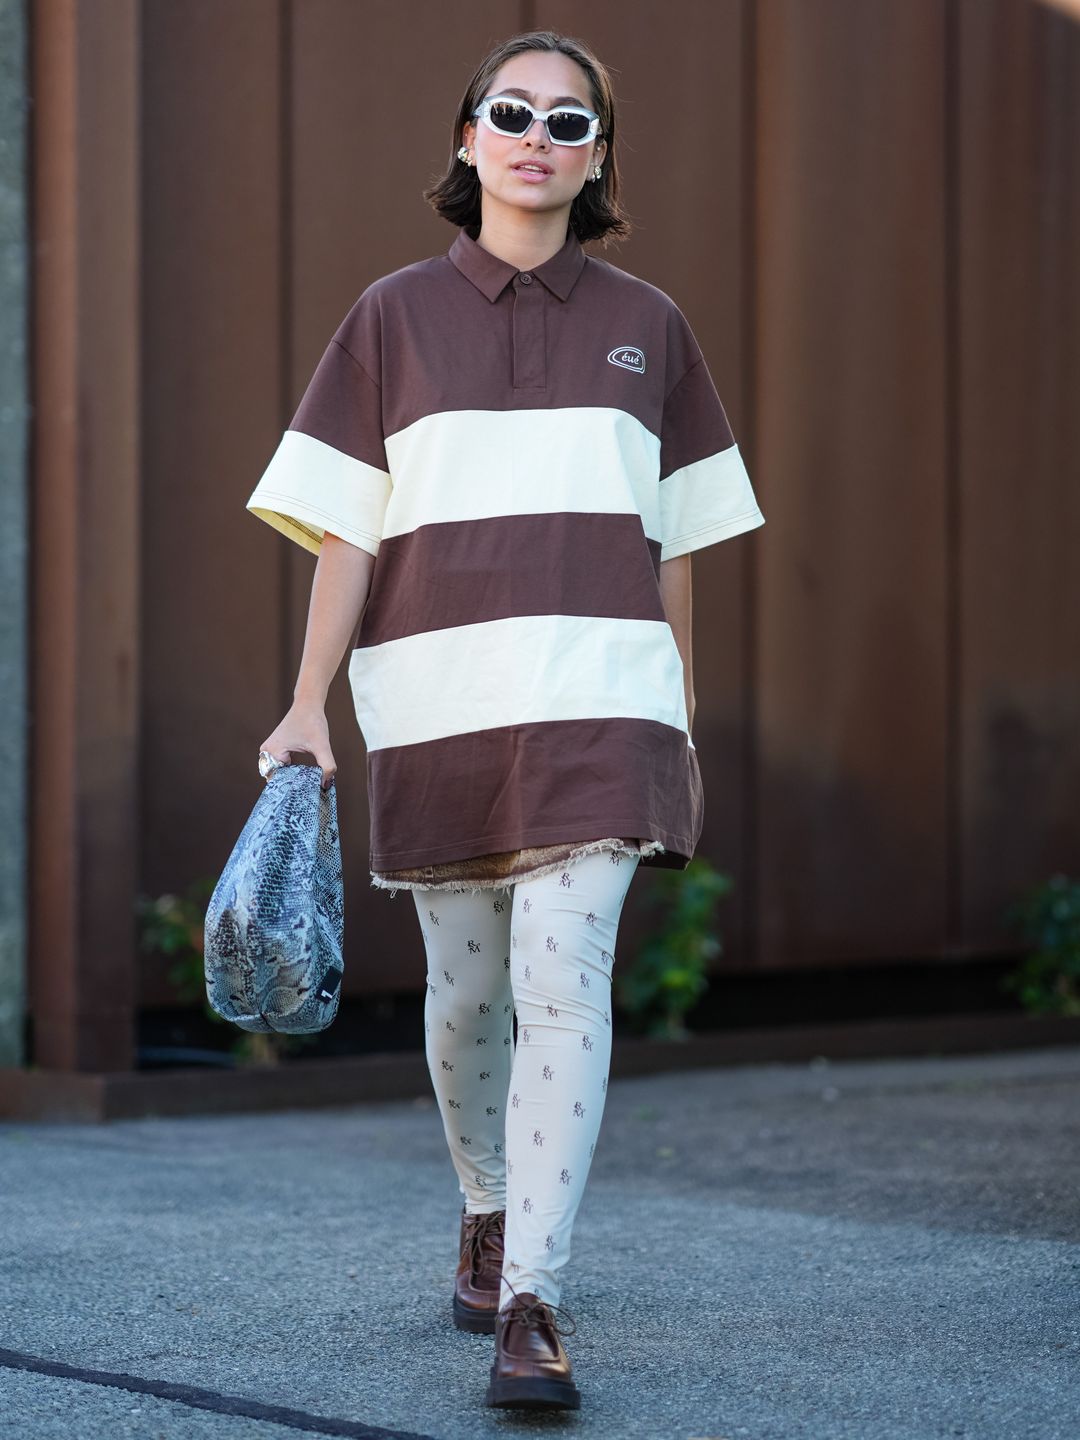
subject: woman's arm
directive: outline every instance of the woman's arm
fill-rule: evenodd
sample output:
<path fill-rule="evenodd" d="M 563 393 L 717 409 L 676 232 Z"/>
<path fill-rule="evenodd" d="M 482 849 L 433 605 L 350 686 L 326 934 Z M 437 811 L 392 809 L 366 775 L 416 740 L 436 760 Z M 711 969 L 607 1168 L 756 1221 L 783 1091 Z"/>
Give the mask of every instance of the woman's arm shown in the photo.
<path fill-rule="evenodd" d="M 279 725 L 260 747 L 288 764 L 296 751 L 310 753 L 323 771 L 323 787 L 328 786 L 337 771 L 330 745 L 325 710 L 326 695 L 368 597 L 375 556 L 329 532 L 325 533 L 313 579 L 303 653 L 294 692 L 294 703 Z"/>
<path fill-rule="evenodd" d="M 660 589 L 663 606 L 683 663 L 688 730 L 692 729 L 695 701 L 693 688 L 691 632 L 692 627 L 691 554 L 687 553 L 660 563 Z"/>

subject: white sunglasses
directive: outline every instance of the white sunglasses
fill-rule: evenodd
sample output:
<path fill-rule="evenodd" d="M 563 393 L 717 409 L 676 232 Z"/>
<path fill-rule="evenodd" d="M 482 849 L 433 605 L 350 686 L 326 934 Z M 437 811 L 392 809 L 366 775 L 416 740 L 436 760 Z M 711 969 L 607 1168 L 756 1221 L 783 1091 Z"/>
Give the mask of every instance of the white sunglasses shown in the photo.
<path fill-rule="evenodd" d="M 578 106 L 568 105 L 545 111 L 536 108 L 520 98 L 511 96 L 486 97 L 473 113 L 472 119 L 478 117 L 496 134 L 519 137 L 527 133 L 536 119 L 543 120 L 550 141 L 556 145 L 576 146 L 585 144 L 599 134 L 599 117 L 596 113 Z"/>

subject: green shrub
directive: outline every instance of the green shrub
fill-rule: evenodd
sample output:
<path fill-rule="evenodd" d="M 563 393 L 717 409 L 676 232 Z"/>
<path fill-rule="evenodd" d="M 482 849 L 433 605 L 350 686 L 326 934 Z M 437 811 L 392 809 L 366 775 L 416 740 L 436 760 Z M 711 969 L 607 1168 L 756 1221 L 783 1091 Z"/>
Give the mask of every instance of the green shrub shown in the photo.
<path fill-rule="evenodd" d="M 1080 884 L 1060 873 L 1033 888 L 1006 910 L 1006 922 L 1020 931 L 1030 951 L 1020 966 L 1002 978 L 1002 988 L 1017 994 L 1024 1008 L 1035 1014 L 1080 1015 Z"/>
<path fill-rule="evenodd" d="M 707 971 L 708 962 L 723 951 L 716 929 L 715 912 L 719 899 L 733 889 L 730 877 L 716 870 L 707 860 L 698 856 L 683 871 L 655 870 L 645 904 L 655 912 L 655 919 L 636 955 L 613 970 L 613 993 L 620 1007 L 630 1016 L 632 1028 L 653 1038 L 685 1040 L 689 1035 L 684 1018 L 708 986 Z"/>

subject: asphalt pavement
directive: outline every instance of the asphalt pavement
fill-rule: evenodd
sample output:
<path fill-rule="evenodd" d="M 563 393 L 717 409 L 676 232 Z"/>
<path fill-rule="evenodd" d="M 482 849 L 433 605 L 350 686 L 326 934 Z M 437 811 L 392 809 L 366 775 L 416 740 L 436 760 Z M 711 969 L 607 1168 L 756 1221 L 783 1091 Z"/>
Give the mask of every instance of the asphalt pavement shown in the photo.
<path fill-rule="evenodd" d="M 255 1115 L 126 1121 L 95 1126 L 0 1123 L 0 1436 L 29 1440 L 269 1440 L 307 1434 L 480 1440 L 555 1432 L 618 1440 L 945 1440 L 1077 1440 L 1080 1417 L 1080 1049 L 1058 1048 L 950 1058 L 759 1065 L 613 1080 L 587 1190 L 579 1211 L 561 1300 L 578 1328 L 565 1342 L 583 1398 L 580 1411 L 543 1414 L 492 1410 L 482 1404 L 494 1337 L 459 1332 L 449 1319 L 461 1199 L 431 1099 Z"/>

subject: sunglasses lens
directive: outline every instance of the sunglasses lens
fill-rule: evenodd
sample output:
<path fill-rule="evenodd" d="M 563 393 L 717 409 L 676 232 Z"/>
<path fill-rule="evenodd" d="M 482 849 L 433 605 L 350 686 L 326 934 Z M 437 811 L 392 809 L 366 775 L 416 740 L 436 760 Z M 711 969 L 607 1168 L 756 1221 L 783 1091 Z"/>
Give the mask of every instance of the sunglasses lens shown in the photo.
<path fill-rule="evenodd" d="M 590 122 L 586 116 L 575 112 L 561 111 L 551 115 L 548 122 L 549 132 L 553 141 L 567 143 L 581 141 L 587 136 Z"/>
<path fill-rule="evenodd" d="M 521 135 L 525 133 L 534 118 L 528 106 L 507 101 L 500 101 L 490 106 L 489 116 L 492 123 L 497 129 L 506 134 Z"/>

